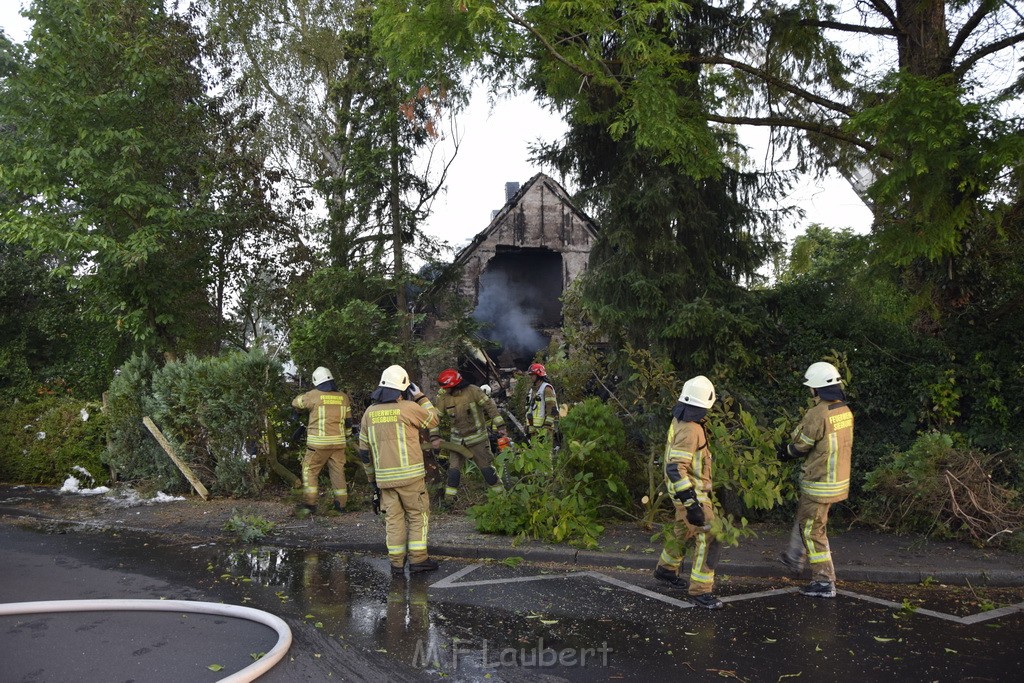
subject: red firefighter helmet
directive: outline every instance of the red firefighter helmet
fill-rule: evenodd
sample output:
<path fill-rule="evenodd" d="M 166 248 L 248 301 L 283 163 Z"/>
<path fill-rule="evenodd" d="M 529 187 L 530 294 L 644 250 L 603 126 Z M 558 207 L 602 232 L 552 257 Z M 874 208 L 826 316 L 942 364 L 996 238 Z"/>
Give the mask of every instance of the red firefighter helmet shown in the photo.
<path fill-rule="evenodd" d="M 546 377 L 546 370 L 544 365 L 539 363 L 534 363 L 530 365 L 528 370 L 528 374 L 534 375 L 538 377 Z"/>
<path fill-rule="evenodd" d="M 462 382 L 463 378 L 457 370 L 450 368 L 444 370 L 439 374 L 437 379 L 439 384 L 442 388 L 451 388 L 456 386 Z"/>

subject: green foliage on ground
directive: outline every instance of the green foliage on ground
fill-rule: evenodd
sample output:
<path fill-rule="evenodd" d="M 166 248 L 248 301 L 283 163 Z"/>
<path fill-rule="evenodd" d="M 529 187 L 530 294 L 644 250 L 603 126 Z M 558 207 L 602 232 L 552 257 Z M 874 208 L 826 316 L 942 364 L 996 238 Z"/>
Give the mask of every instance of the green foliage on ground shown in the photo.
<path fill-rule="evenodd" d="M 496 466 L 512 484 L 507 490 L 489 490 L 486 501 L 469 509 L 468 514 L 475 522 L 478 530 L 485 533 L 496 533 L 553 542 L 564 542 L 586 548 L 596 547 L 604 527 L 599 522 L 599 505 L 609 493 L 616 494 L 614 481 L 598 479 L 584 469 L 594 443 L 572 442 L 553 459 L 551 444 L 542 439 L 535 439 L 531 444 L 514 446 L 502 452 L 496 459 Z"/>
<path fill-rule="evenodd" d="M 971 448 L 961 436 L 931 432 L 920 435 L 908 449 L 890 454 L 866 476 L 865 491 L 871 496 L 870 504 L 861 506 L 863 518 L 873 524 L 903 533 L 921 533 L 939 537 L 970 540 L 983 545 L 1009 541 L 1024 531 L 1024 497 L 1010 483 L 1019 479 L 1019 463 L 1005 454 L 987 454 Z"/>
<path fill-rule="evenodd" d="M 611 406 L 595 397 L 591 397 L 571 408 L 566 416 L 559 423 L 564 443 L 591 444 L 586 450 L 585 460 L 572 458 L 566 463 L 566 474 L 574 476 L 581 471 L 592 474 L 595 480 L 604 481 L 608 484 L 608 502 L 628 510 L 632 507 L 632 499 L 625 483 L 630 465 L 624 457 L 626 446 L 624 425 Z"/>
<path fill-rule="evenodd" d="M 31 401 L 15 401 L 0 409 L 0 481 L 11 483 L 59 485 L 71 474 L 82 480 L 83 475 L 73 468 L 81 468 L 89 472 L 94 482 L 105 482 L 108 478 L 108 473 L 101 460 L 105 445 L 106 422 L 98 404 L 57 396 L 48 396 Z"/>

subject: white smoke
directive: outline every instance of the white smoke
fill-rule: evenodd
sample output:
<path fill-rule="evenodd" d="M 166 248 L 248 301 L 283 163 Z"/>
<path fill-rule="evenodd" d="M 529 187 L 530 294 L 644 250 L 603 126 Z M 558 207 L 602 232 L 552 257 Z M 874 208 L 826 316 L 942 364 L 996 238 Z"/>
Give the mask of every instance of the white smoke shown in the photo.
<path fill-rule="evenodd" d="M 532 327 L 540 314 L 540 308 L 533 303 L 539 299 L 536 289 L 528 283 L 513 283 L 505 272 L 486 270 L 481 277 L 478 303 L 472 317 L 484 325 L 483 334 L 488 338 L 499 343 L 514 355 L 529 355 L 546 346 L 546 339 Z"/>

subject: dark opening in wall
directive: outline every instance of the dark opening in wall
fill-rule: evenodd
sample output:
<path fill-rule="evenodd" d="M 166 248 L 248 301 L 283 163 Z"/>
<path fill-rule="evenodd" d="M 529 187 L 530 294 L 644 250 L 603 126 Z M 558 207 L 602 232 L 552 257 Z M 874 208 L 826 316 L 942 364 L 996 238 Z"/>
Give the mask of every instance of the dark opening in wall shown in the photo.
<path fill-rule="evenodd" d="M 498 246 L 495 255 L 487 264 L 480 278 L 478 304 L 473 317 L 484 324 L 483 335 L 500 346 L 495 355 L 503 365 L 529 363 L 536 351 L 547 346 L 548 339 L 540 330 L 561 326 L 561 301 L 563 278 L 562 254 L 545 248 L 523 248 Z"/>

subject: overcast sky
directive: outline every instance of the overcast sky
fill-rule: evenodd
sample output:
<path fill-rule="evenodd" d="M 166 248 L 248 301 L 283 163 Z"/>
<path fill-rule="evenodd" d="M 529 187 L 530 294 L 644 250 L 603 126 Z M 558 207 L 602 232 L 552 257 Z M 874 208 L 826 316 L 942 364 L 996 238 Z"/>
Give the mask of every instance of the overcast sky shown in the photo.
<path fill-rule="evenodd" d="M 455 246 L 470 238 L 487 226 L 492 210 L 499 209 L 505 204 L 505 182 L 524 183 L 539 171 L 554 173 L 528 162 L 530 145 L 540 139 L 550 143 L 566 130 L 563 121 L 554 114 L 547 112 L 525 95 L 497 102 L 492 109 L 484 95 L 479 93 L 459 120 L 462 139 L 459 151 L 449 171 L 447 191 L 435 201 L 427 232 L 445 238 Z M 795 188 L 788 201 L 806 211 L 805 218 L 797 220 L 785 231 L 788 240 L 804 232 L 808 224 L 817 223 L 836 228 L 848 227 L 862 233 L 870 230 L 871 213 L 845 180 L 834 174 L 822 180 L 806 179 Z M 754 132 L 743 137 L 745 144 L 752 145 L 751 156 L 754 160 L 763 159 L 764 153 L 756 148 L 757 140 L 764 135 Z"/>
<path fill-rule="evenodd" d="M 450 168 L 445 191 L 434 200 L 432 216 L 425 227 L 427 232 L 457 247 L 489 225 L 491 212 L 505 205 L 505 182 L 524 182 L 543 169 L 529 162 L 529 146 L 539 139 L 550 141 L 561 135 L 565 127 L 560 118 L 543 110 L 528 96 L 500 100 L 492 107 L 481 92 L 456 122 L 461 139 L 460 149 Z M 788 240 L 802 233 L 808 224 L 817 223 L 836 228 L 849 227 L 859 232 L 867 232 L 871 222 L 870 212 L 843 179 L 834 176 L 823 181 L 808 180 L 797 187 L 789 199 L 806 212 L 806 218 L 795 222 L 785 233 Z M 0 0 L 0 24 L 9 37 L 20 42 L 26 37 L 30 25 L 17 13 L 22 0 Z M 451 151 L 442 144 L 431 164 L 436 168 Z M 751 155 L 756 159 L 761 157 L 755 149 Z M 445 134 L 451 139 L 451 130 Z"/>

